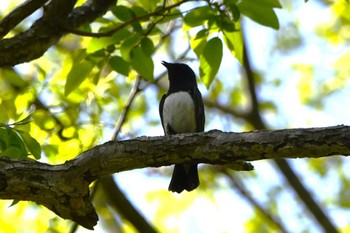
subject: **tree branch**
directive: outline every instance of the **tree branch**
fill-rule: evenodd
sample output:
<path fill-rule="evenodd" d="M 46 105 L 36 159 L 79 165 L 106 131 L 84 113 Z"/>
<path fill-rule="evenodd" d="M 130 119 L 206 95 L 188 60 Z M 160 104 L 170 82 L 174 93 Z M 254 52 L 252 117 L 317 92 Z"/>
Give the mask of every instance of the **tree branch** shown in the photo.
<path fill-rule="evenodd" d="M 22 21 L 22 20 L 30 15 L 45 4 L 48 0 L 27 0 L 27 1 L 20 5 L 14 10 L 4 18 L 0 21 L 0 38 L 2 38 L 10 31 Z"/>
<path fill-rule="evenodd" d="M 76 0 L 52 0 L 47 6 L 42 17 L 33 24 L 30 29 L 11 38 L 7 38 L 0 40 L 0 66 L 9 66 L 32 60 L 41 56 L 52 44 L 56 43 L 63 33 L 59 26 L 63 19 L 65 19 L 72 10 Z"/>
<path fill-rule="evenodd" d="M 49 4 L 46 6 L 42 17 L 35 22 L 29 29 L 13 37 L 0 40 L 0 67 L 11 66 L 21 63 L 33 60 L 41 56 L 66 33 L 66 30 L 61 26 L 68 22 L 73 27 L 78 27 L 85 23 L 91 22 L 99 16 L 106 12 L 111 5 L 115 4 L 117 0 L 107 0 L 103 1 L 95 0 L 88 0 L 82 7 L 73 8 L 77 0 L 51 0 Z"/>
<path fill-rule="evenodd" d="M 203 133 L 175 135 L 160 137 L 141 137 L 130 140 L 120 141 L 111 141 L 93 148 L 83 153 L 74 159 L 60 165 L 51 165 L 35 161 L 13 159 L 5 157 L 0 157 L 0 199 L 12 199 L 33 201 L 46 207 L 65 219 L 70 219 L 87 228 L 92 229 L 99 219 L 89 199 L 89 184 L 95 180 L 109 174 L 138 168 L 166 166 L 176 163 L 192 162 L 213 164 L 230 165 L 238 163 L 234 169 L 251 170 L 252 167 L 243 162 L 267 159 L 292 158 L 314 158 L 335 155 L 350 155 L 350 126 L 333 126 L 335 127 L 300 129 L 289 129 L 273 131 L 255 131 L 244 133 L 226 133 L 216 130 Z"/>

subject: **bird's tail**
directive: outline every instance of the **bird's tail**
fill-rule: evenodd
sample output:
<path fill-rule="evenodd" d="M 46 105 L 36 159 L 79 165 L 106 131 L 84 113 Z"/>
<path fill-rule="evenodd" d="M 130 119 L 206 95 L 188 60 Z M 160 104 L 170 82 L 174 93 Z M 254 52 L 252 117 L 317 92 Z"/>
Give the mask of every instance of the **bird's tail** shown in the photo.
<path fill-rule="evenodd" d="M 174 192 L 180 193 L 184 190 L 191 191 L 198 187 L 199 185 L 199 180 L 198 173 L 197 164 L 176 164 L 174 167 L 173 173 L 168 190 Z"/>

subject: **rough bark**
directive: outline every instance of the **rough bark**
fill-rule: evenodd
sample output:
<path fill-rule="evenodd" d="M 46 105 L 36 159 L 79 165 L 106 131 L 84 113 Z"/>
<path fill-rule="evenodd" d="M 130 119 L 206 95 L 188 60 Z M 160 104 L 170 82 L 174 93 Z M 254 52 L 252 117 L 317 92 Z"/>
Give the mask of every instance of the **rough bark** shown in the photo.
<path fill-rule="evenodd" d="M 334 126 L 334 127 L 300 129 L 288 129 L 272 131 L 263 130 L 241 133 L 222 132 L 218 130 L 214 130 L 204 133 L 176 135 L 160 137 L 141 137 L 130 140 L 120 141 L 110 141 L 82 153 L 74 159 L 59 165 L 51 165 L 35 161 L 13 159 L 5 157 L 0 157 L 0 198 L 32 201 L 45 206 L 64 219 L 70 219 L 87 228 L 92 229 L 99 219 L 89 198 L 89 184 L 97 179 L 110 174 L 138 168 L 167 166 L 176 163 L 192 162 L 225 165 L 237 170 L 251 170 L 252 166 L 246 162 L 267 159 L 294 158 L 315 158 L 336 155 L 350 155 L 350 126 Z"/>

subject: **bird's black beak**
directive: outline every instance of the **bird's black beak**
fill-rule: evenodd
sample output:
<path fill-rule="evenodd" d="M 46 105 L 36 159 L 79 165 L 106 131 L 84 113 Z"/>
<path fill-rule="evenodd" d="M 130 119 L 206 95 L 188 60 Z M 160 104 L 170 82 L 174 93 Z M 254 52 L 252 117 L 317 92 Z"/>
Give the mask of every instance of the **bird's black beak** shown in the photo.
<path fill-rule="evenodd" d="M 160 63 L 165 66 L 167 68 L 169 68 L 170 64 L 170 63 L 163 61 Z"/>

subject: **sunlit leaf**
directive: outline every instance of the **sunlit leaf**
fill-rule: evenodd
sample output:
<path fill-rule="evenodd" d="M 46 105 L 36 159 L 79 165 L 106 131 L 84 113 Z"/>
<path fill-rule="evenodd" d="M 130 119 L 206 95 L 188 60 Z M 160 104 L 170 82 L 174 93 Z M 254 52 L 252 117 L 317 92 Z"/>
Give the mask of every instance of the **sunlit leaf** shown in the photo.
<path fill-rule="evenodd" d="M 18 87 L 24 87 L 26 85 L 24 80 L 23 79 L 16 71 L 11 68 L 3 68 L 1 69 L 0 70 L 0 77 L 3 77 L 13 85 L 13 86 Z"/>
<path fill-rule="evenodd" d="M 243 40 L 241 31 L 237 31 L 231 32 L 224 31 L 223 33 L 224 37 L 223 38 L 225 43 L 227 47 L 231 52 L 238 60 L 242 65 L 243 63 L 243 51 L 244 47 L 243 44 Z"/>
<path fill-rule="evenodd" d="M 222 43 L 222 42 L 218 37 L 214 37 L 208 41 L 203 50 L 203 52 L 201 56 L 200 57 L 200 75 L 203 81 L 208 89 L 210 85 L 214 79 L 219 69 L 221 63 L 223 50 Z"/>
<path fill-rule="evenodd" d="M 40 159 L 41 155 L 41 147 L 37 140 L 32 137 L 29 133 L 19 130 L 16 131 L 20 134 L 20 135 L 24 142 L 26 147 L 31 154 L 36 158 L 34 159 Z"/>
<path fill-rule="evenodd" d="M 126 28 L 119 30 L 111 36 L 107 37 L 95 38 L 91 39 L 91 40 L 86 50 L 86 51 L 88 54 L 93 53 L 101 49 L 106 48 L 110 45 L 113 44 L 118 43 L 129 37 L 131 34 Z"/>
<path fill-rule="evenodd" d="M 262 1 L 256 0 L 244 0 L 244 1 L 239 2 L 238 7 L 241 13 L 242 14 L 248 17 L 254 21 L 262 25 L 270 27 L 274 29 L 279 29 L 279 22 L 275 12 L 274 13 L 273 7 L 278 7 L 278 2 L 271 0 L 266 0 Z M 271 4 L 266 4 L 269 3 Z"/>
<path fill-rule="evenodd" d="M 153 74 L 154 66 L 153 62 L 152 57 L 148 56 L 145 55 L 142 49 L 143 48 L 137 47 L 132 50 L 131 63 L 131 64 L 136 71 L 147 80 L 153 80 Z"/>
<path fill-rule="evenodd" d="M 150 11 L 154 11 L 155 10 L 158 3 L 159 2 L 161 1 L 158 0 L 141 0 L 139 1 L 144 8 Z"/>
<path fill-rule="evenodd" d="M 66 97 L 67 96 L 81 84 L 87 77 L 91 72 L 94 66 L 94 64 L 92 62 L 85 60 L 80 63 L 76 64 L 73 64 L 72 68 L 68 74 L 67 80 L 65 85 L 65 89 L 64 93 Z"/>
<path fill-rule="evenodd" d="M 14 123 L 13 125 L 18 125 L 27 124 L 31 121 L 32 113 L 31 113 L 26 116 L 26 117 L 19 121 Z"/>
<path fill-rule="evenodd" d="M 206 44 L 207 44 L 208 30 L 204 29 L 196 33 L 196 35 L 195 38 L 191 39 L 190 42 L 191 47 L 193 51 L 194 51 L 198 58 L 200 57 Z"/>
<path fill-rule="evenodd" d="M 313 84 L 314 76 L 314 68 L 312 65 L 308 65 L 304 64 L 306 65 L 302 65 L 294 66 L 294 67 L 300 74 L 299 83 L 297 84 L 297 88 L 299 92 L 299 97 L 301 102 L 305 104 L 310 104 L 315 95 L 315 92 Z"/>

